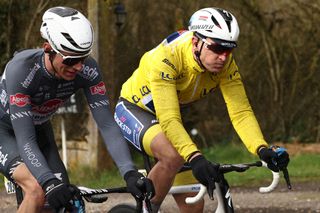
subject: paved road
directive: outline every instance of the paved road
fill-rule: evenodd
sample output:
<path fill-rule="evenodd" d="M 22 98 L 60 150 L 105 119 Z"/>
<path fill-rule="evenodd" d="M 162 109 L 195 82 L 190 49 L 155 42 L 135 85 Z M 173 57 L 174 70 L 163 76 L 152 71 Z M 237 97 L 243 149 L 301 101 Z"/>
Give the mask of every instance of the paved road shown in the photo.
<path fill-rule="evenodd" d="M 287 213 L 291 212 L 315 213 L 320 212 L 320 182 L 309 182 L 311 183 L 297 184 L 293 185 L 293 190 L 289 191 L 283 186 L 279 186 L 275 191 L 269 194 L 261 194 L 257 192 L 257 188 L 238 188 L 234 187 L 231 192 L 232 194 L 234 206 L 237 213 Z M 109 210 L 111 207 L 120 203 L 134 203 L 134 200 L 129 195 L 121 194 L 117 194 L 113 195 L 110 195 L 108 201 L 102 204 L 93 204 L 87 203 L 86 207 L 88 213 L 95 213 L 108 212 L 101 209 Z M 3 190 L 0 194 L 1 203 L 0 208 L 0 213 L 11 213 L 16 211 L 15 206 L 15 197 L 11 195 L 7 195 Z M 162 208 L 162 213 L 176 213 L 178 210 L 171 196 L 167 196 Z M 216 205 L 216 201 L 210 201 L 206 196 L 206 207 L 205 212 L 212 212 Z"/>

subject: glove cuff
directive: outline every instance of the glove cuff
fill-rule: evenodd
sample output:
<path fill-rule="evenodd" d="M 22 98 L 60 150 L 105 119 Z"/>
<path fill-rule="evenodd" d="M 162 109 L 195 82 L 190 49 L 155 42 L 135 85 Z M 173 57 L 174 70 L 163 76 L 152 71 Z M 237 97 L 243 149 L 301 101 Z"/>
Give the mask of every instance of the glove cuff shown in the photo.
<path fill-rule="evenodd" d="M 256 152 L 259 156 L 260 151 L 265 148 L 269 148 L 265 145 L 263 145 L 259 146 L 256 150 Z"/>
<path fill-rule="evenodd" d="M 258 153 L 257 153 L 260 159 L 261 159 L 261 158 L 263 154 L 268 148 L 264 146 L 263 146 L 258 149 Z"/>
<path fill-rule="evenodd" d="M 192 167 L 194 167 L 194 165 L 201 161 L 205 161 L 204 160 L 206 161 L 206 159 L 203 155 L 199 155 L 195 157 L 190 161 L 191 168 Z"/>
<path fill-rule="evenodd" d="M 58 186 L 62 184 L 63 183 L 59 180 L 55 178 L 53 179 L 51 179 L 45 182 L 42 187 L 45 193 L 46 194 L 52 190 L 52 189 L 57 187 Z"/>
<path fill-rule="evenodd" d="M 131 170 L 127 172 L 126 172 L 124 176 L 124 180 L 126 181 L 131 177 L 138 177 L 136 178 L 144 177 L 142 174 L 135 170 Z"/>

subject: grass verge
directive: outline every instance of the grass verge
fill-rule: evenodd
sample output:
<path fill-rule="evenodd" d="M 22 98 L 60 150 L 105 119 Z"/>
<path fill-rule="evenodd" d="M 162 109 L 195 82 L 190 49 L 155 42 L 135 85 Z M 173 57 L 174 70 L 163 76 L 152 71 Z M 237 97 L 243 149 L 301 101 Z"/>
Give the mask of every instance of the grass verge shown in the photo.
<path fill-rule="evenodd" d="M 118 187 L 123 186 L 126 184 L 116 168 L 109 170 L 96 171 L 89 167 L 83 167 L 69 171 L 70 179 L 73 184 L 95 188 L 106 187 Z M 320 161 L 320 155 L 316 154 L 299 154 L 290 157 L 290 163 L 288 169 L 293 187 L 295 182 L 314 181 L 319 181 L 320 177 L 320 167 L 315 165 Z M 241 145 L 227 144 L 229 145 L 218 145 L 205 150 L 203 150 L 204 155 L 211 161 L 222 163 L 245 163 L 258 161 L 258 157 L 251 154 Z M 226 174 L 226 178 L 231 186 L 253 186 L 260 185 L 264 183 L 268 183 L 271 179 L 271 174 L 269 170 L 264 168 L 252 168 L 247 171 L 242 173 L 237 173 L 235 172 Z M 2 190 L 3 186 L 2 175 L 0 175 L 0 187 Z M 141 165 L 141 158 L 138 157 L 138 165 Z M 280 180 L 284 183 L 284 179 Z"/>

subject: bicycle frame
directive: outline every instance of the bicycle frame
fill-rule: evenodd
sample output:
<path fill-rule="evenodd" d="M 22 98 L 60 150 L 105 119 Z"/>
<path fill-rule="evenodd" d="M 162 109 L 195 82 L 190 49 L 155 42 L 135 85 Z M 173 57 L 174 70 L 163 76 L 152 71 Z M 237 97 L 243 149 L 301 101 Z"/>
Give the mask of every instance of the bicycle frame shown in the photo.
<path fill-rule="evenodd" d="M 115 193 L 129 193 L 126 187 L 110 188 L 104 188 L 94 189 L 82 186 L 77 186 L 80 191 L 80 196 L 75 198 L 72 202 L 75 207 L 75 202 L 83 202 L 83 197 L 87 202 L 96 203 L 101 203 L 107 201 L 108 197 L 108 194 Z M 10 181 L 6 179 L 4 179 L 5 184 L 7 191 L 8 194 L 12 194 L 14 193 L 16 194 L 17 206 L 19 207 L 23 199 L 23 196 L 22 189 L 15 184 Z M 142 205 L 143 201 L 138 199 L 136 199 L 136 203 L 135 212 L 139 213 L 142 212 Z M 79 213 L 85 213 L 85 205 L 83 204 L 82 208 L 76 211 Z M 58 213 L 62 213 L 69 212 L 64 208 L 60 208 L 62 209 L 59 209 Z M 11 188 L 7 188 L 7 186 L 9 187 Z"/>
<path fill-rule="evenodd" d="M 262 161 L 258 161 L 254 163 L 244 164 L 230 164 L 220 165 L 219 170 L 221 176 L 220 177 L 221 181 L 219 183 L 215 183 L 216 188 L 214 192 L 218 202 L 217 210 L 214 212 L 219 213 L 233 213 L 234 211 L 230 189 L 229 185 L 227 181 L 224 176 L 225 173 L 234 171 L 239 172 L 243 172 L 247 170 L 251 167 L 260 167 L 262 166 L 267 167 L 266 163 Z M 265 187 L 260 187 L 259 190 L 260 193 L 268 193 L 274 190 L 277 186 L 280 180 L 280 176 L 279 172 L 274 172 L 270 170 L 273 174 L 272 181 L 270 185 Z M 197 202 L 201 200 L 206 193 L 206 187 L 200 184 L 200 189 L 197 195 L 193 197 L 186 198 L 186 203 L 192 204 Z"/>
<path fill-rule="evenodd" d="M 215 213 L 233 213 L 234 209 L 231 195 L 230 191 L 230 187 L 227 181 L 224 176 L 225 173 L 236 171 L 237 172 L 243 172 L 247 170 L 251 167 L 259 167 L 263 166 L 267 168 L 267 164 L 262 161 L 258 161 L 253 163 L 239 164 L 223 164 L 219 166 L 220 178 L 220 182 L 215 184 L 215 188 L 214 193 L 218 203 Z M 207 192 L 206 187 L 199 183 L 195 184 L 175 186 L 172 186 L 167 194 L 173 194 L 191 192 L 198 192 L 196 196 L 186 198 L 185 202 L 188 204 L 192 204 L 197 202 L 201 200 Z M 259 190 L 260 193 L 268 193 L 274 190 L 278 184 L 280 179 L 280 175 L 278 172 L 274 172 L 270 170 L 273 174 L 272 181 L 270 185 L 265 187 L 260 187 Z M 148 156 L 144 155 L 145 170 L 138 170 L 146 176 L 151 168 L 151 164 L 150 160 Z"/>

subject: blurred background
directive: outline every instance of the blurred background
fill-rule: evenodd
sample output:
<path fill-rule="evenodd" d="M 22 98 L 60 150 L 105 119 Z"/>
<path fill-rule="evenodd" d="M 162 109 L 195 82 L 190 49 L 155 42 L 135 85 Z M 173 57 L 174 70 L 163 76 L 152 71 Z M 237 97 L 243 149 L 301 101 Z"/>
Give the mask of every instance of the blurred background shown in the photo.
<path fill-rule="evenodd" d="M 320 1 L 316 0 L 305 1 L 301 0 L 168 0 L 89 0 L 85 1 L 67 0 L 0 0 L 0 72 L 2 73 L 7 62 L 16 50 L 27 48 L 41 48 L 43 40 L 39 32 L 42 14 L 47 9 L 53 6 L 67 6 L 76 8 L 89 17 L 95 31 L 95 48 L 92 55 L 98 60 L 104 77 L 112 107 L 114 107 L 123 82 L 129 77 L 138 65 L 139 59 L 144 53 L 157 45 L 167 36 L 177 30 L 186 29 L 191 14 L 202 7 L 220 7 L 231 11 L 236 17 L 240 26 L 240 36 L 237 48 L 234 52 L 245 86 L 248 96 L 267 141 L 271 144 L 283 143 L 287 146 L 293 145 L 299 149 L 320 144 L 320 101 L 319 97 L 320 85 L 320 43 L 319 39 Z M 61 146 L 64 128 L 61 121 L 64 121 L 69 161 L 69 166 L 76 166 L 80 163 L 89 165 L 95 168 L 109 168 L 114 166 L 104 148 L 91 117 L 82 94 L 78 93 L 74 99 L 76 110 L 65 111 L 53 117 L 57 143 Z M 241 144 L 230 122 L 220 91 L 216 91 L 194 105 L 185 112 L 184 121 L 187 129 L 201 148 L 205 148 L 223 144 Z"/>

